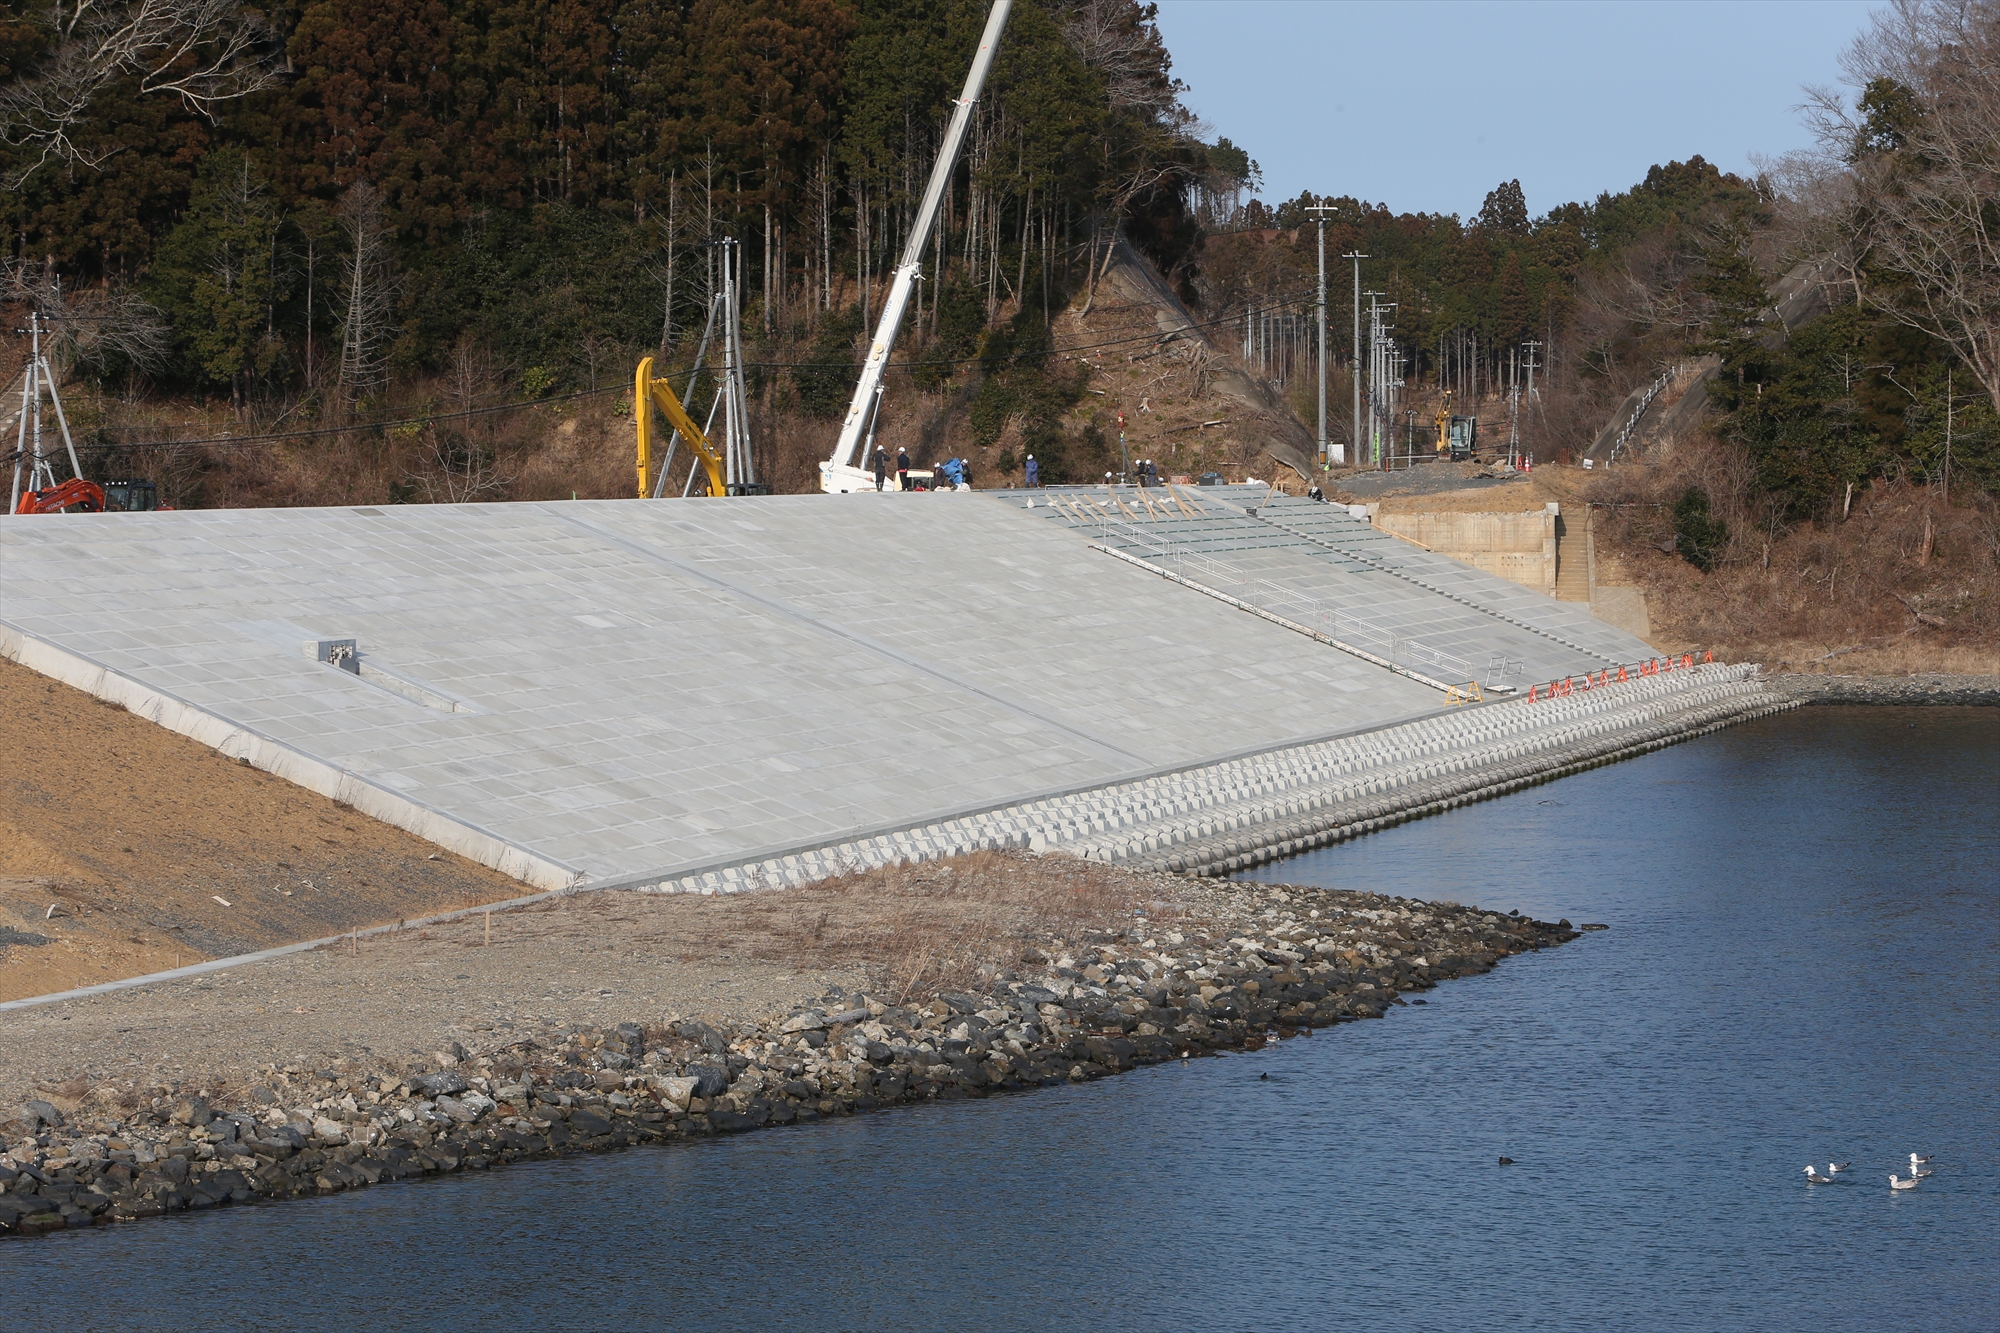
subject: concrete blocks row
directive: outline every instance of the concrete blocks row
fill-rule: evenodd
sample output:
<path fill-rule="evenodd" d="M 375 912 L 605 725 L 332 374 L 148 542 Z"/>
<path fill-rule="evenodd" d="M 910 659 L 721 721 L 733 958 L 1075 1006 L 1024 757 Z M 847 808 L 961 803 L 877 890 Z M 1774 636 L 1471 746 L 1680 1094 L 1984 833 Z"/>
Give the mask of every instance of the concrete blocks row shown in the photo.
<path fill-rule="evenodd" d="M 1706 666 L 1605 686 L 1546 701 L 1510 700 L 1351 737 L 1297 746 L 1089 790 L 643 886 L 652 891 L 713 893 L 786 886 L 887 864 L 921 862 L 983 850 L 1020 849 L 1193 873 L 1223 873 L 1345 836 L 1494 794 L 1790 706 L 1756 681 L 1754 666 Z"/>

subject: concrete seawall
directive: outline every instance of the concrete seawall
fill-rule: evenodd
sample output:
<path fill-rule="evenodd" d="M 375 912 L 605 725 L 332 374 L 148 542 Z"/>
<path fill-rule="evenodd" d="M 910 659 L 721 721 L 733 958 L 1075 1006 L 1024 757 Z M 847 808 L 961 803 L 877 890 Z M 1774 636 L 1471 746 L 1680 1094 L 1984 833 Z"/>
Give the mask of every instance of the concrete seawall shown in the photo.
<path fill-rule="evenodd" d="M 1532 683 L 1624 675 L 1655 652 L 1587 611 L 1396 539 L 1346 511 L 1253 487 L 954 495 L 786 496 L 685 504 L 628 501 L 0 518 L 0 653 L 221 751 L 548 891 L 601 887 L 722 893 L 994 846 L 1049 851 L 1163 870 L 1214 874 L 1781 706 L 1744 668 L 1673 669 L 1544 701 L 1521 699 Z"/>
<path fill-rule="evenodd" d="M 690 876 L 633 886 L 653 891 L 715 893 L 802 883 L 845 871 L 1006 848 L 1054 851 L 1146 869 L 1221 875 L 1647 751 L 1800 704 L 1762 683 L 1754 665 L 1691 667 L 1539 701 L 1520 699 L 1473 707 L 1363 734 L 1298 745 L 899 831 Z"/>

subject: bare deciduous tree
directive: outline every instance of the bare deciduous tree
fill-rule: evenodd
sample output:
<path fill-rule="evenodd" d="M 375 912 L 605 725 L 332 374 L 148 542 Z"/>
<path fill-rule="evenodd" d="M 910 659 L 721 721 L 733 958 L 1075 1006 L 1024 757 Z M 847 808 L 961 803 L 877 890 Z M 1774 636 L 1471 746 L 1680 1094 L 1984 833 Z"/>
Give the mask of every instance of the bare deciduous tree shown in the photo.
<path fill-rule="evenodd" d="M 93 152 L 75 141 L 97 92 L 116 79 L 135 78 L 139 94 L 177 96 L 189 110 L 213 120 L 217 105 L 273 85 L 279 77 L 280 47 L 265 21 L 230 0 L 134 0 L 110 4 L 80 0 L 66 11 L 59 3 L 51 20 L 56 39 L 48 57 L 37 71 L 0 89 L 0 141 L 34 154 L 7 182 L 13 189 L 50 160 L 93 167 L 116 148 Z"/>
<path fill-rule="evenodd" d="M 1852 162 L 1857 197 L 1853 226 L 1869 266 L 1888 281 L 1861 286 L 1861 297 L 1893 318 L 1946 344 L 1966 362 L 2000 410 L 2000 214 L 1994 207 L 2000 196 L 2000 5 L 1991 0 L 1893 0 L 1843 57 L 1843 71 L 1865 94 L 1854 107 L 1830 90 L 1811 90 L 1808 114 L 1825 155 Z M 1906 99 L 1910 114 L 1885 127 L 1879 106 L 1886 99 Z"/>
<path fill-rule="evenodd" d="M 504 490 L 513 478 L 502 471 L 496 451 L 456 431 L 432 425 L 424 428 L 418 448 L 417 468 L 408 481 L 421 489 L 429 503 L 469 503 Z"/>
<path fill-rule="evenodd" d="M 386 379 L 388 346 L 395 332 L 392 322 L 397 285 L 390 233 L 379 192 L 365 180 L 349 188 L 341 198 L 338 213 L 349 247 L 343 266 L 344 308 L 340 323 L 341 357 L 338 384 L 342 399 L 351 406 L 379 387 Z"/>
<path fill-rule="evenodd" d="M 0 258 L 0 306 L 15 304 L 33 306 L 44 320 L 44 349 L 58 375 L 75 366 L 102 367 L 120 361 L 143 373 L 163 366 L 172 350 L 172 334 L 161 311 L 125 287 L 107 284 L 81 289 L 65 289 L 45 265 Z"/>
<path fill-rule="evenodd" d="M 1064 7 L 1061 18 L 1065 41 L 1081 60 L 1104 79 L 1108 98 L 1113 108 L 1132 108 L 1163 116 L 1176 111 L 1182 86 L 1166 74 L 1170 66 L 1160 34 L 1145 9 L 1133 0 L 1075 0 Z"/>

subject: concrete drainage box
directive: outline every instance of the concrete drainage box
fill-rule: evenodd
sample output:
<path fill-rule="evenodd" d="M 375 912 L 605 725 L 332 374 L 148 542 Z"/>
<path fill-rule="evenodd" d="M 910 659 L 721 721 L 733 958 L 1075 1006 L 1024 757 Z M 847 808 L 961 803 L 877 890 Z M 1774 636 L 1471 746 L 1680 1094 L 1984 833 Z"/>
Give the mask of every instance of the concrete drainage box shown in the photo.
<path fill-rule="evenodd" d="M 321 638 L 306 640 L 302 645 L 305 655 L 321 663 L 333 666 L 356 675 L 360 675 L 360 666 L 357 640 L 353 638 Z"/>
<path fill-rule="evenodd" d="M 305 655 L 320 663 L 347 672 L 413 703 L 447 714 L 483 713 L 485 710 L 424 681 L 366 660 L 359 651 L 357 638 L 317 638 L 305 640 L 302 645 Z"/>

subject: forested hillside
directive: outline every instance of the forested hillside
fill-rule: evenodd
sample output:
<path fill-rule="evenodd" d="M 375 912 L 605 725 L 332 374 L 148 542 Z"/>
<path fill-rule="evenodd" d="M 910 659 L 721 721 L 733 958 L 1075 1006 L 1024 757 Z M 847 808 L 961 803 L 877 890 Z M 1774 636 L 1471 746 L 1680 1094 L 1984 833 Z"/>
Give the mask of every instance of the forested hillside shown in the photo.
<path fill-rule="evenodd" d="M 695 351 L 727 238 L 739 259 L 760 466 L 783 490 L 808 487 L 852 384 L 860 333 L 873 319 L 985 15 L 984 0 L 625 0 L 605 6 L 330 0 L 255 12 L 223 0 L 145 0 L 91 8 L 13 0 L 0 20 L 0 197 L 11 330 L 33 305 L 47 314 L 89 471 L 152 473 L 178 504 L 387 502 L 627 493 L 630 371 L 647 353 L 683 370 Z M 1077 356 L 1103 342 L 1093 289 L 1120 236 L 1159 268 L 1221 349 L 1282 389 L 1310 421 L 1313 206 L 1329 208 L 1329 254 L 1366 253 L 1362 280 L 1385 301 L 1406 416 L 1447 388 L 1493 432 L 1506 389 L 1537 375 L 1518 428 L 1543 462 L 1580 452 L 1627 390 L 1674 364 L 1718 357 L 1721 441 L 1747 459 L 1741 495 L 1716 499 L 1740 533 L 1821 519 L 1871 480 L 1906 479 L 1996 486 L 1993 372 L 1964 321 L 1923 323 L 1923 277 L 1896 267 L 1886 197 L 1935 176 L 1938 99 L 1920 42 L 1866 75 L 1867 97 L 1822 107 L 1827 149 L 1744 180 L 1691 155 L 1590 202 L 1534 202 L 1503 181 L 1472 217 L 1407 213 L 1332 192 L 1266 205 L 1251 149 L 1216 138 L 1189 109 L 1149 7 L 1132 0 L 1021 0 L 1010 23 L 903 335 L 883 421 L 885 439 L 972 456 L 982 482 L 1002 479 L 1038 446 L 1055 475 L 1098 476 L 1116 453 L 1107 400 L 1087 389 Z M 1832 312 L 1787 339 L 1770 315 L 1771 280 L 1801 259 L 1821 266 Z M 1346 403 L 1349 271 L 1334 260 L 1334 401 Z M 0 374 L 19 370 L 25 341 L 9 335 Z"/>
<path fill-rule="evenodd" d="M 739 240 L 747 327 L 765 391 L 819 332 L 849 340 L 877 305 L 987 10 L 974 0 L 644 0 L 608 6 L 332 0 L 256 15 L 213 0 L 166 0 L 180 27 L 118 45 L 107 34 L 146 21 L 140 5 L 85 12 L 17 3 L 0 35 L 5 219 L 13 294 L 70 303 L 67 358 L 125 402 L 100 414 L 101 444 L 146 421 L 137 404 L 176 395 L 225 399 L 244 422 L 344 421 L 438 397 L 543 396 L 625 382 L 636 354 L 680 351 L 701 328 L 724 236 Z M 904 347 L 940 341 L 957 356 L 1002 307 L 1060 299 L 1087 269 L 1111 218 L 1171 266 L 1195 239 L 1186 198 L 1212 175 L 1147 9 L 1125 0 L 1018 5 L 980 110 Z M 837 410 L 845 376 L 802 376 L 798 406 L 816 416 Z"/>

